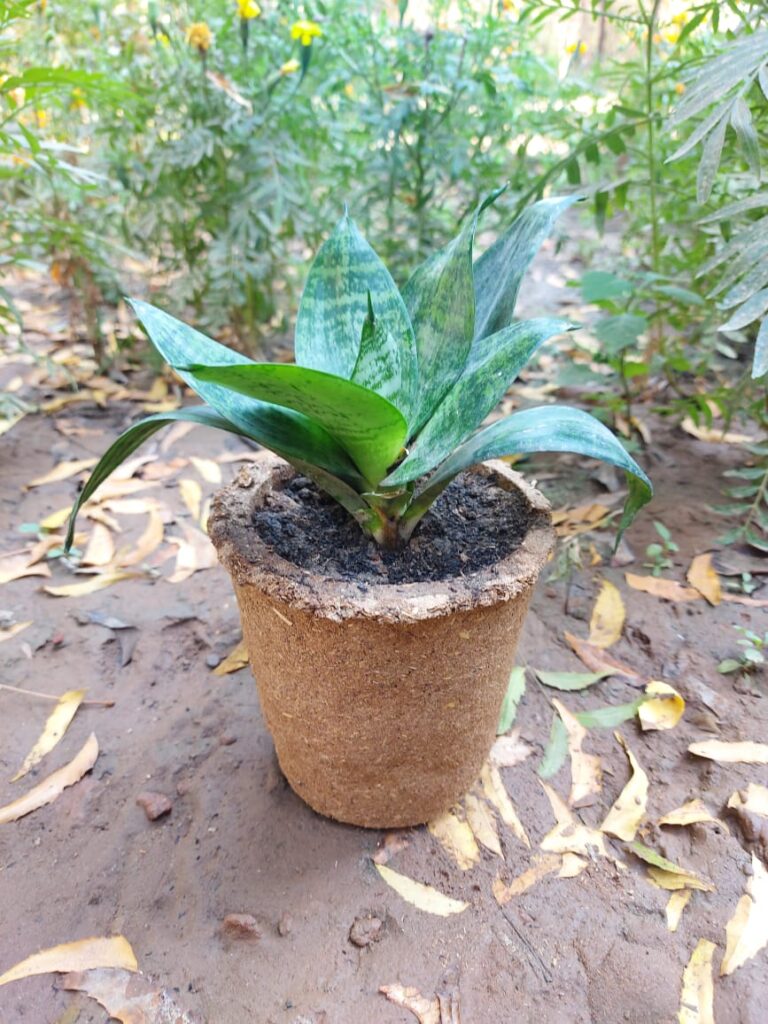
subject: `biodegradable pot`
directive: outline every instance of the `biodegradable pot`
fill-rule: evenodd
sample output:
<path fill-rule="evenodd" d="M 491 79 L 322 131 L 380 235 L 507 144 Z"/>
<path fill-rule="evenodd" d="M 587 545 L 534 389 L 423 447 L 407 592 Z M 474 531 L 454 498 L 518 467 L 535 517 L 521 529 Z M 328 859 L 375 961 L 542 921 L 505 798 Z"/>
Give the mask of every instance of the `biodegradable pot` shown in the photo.
<path fill-rule="evenodd" d="M 273 737 L 280 766 L 295 792 L 319 813 L 344 822 L 378 829 L 422 824 L 451 807 L 475 782 L 492 744 L 519 637 L 534 585 L 554 543 L 547 500 L 505 464 L 493 461 L 473 469 L 507 492 L 522 507 L 527 529 L 521 545 L 492 566 L 469 575 L 440 581 L 398 584 L 383 582 L 362 589 L 348 580 L 326 578 L 289 562 L 262 541 L 252 523 L 253 511 L 295 474 L 288 464 L 266 452 L 214 499 L 207 528 L 221 560 L 233 578 L 246 642 L 266 721 Z"/>

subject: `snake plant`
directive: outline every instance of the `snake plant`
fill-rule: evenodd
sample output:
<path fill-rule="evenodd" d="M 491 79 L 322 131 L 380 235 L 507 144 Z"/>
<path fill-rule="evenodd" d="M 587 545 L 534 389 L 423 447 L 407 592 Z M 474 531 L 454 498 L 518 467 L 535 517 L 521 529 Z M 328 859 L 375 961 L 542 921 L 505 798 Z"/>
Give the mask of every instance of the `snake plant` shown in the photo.
<path fill-rule="evenodd" d="M 517 453 L 566 451 L 601 459 L 627 471 L 628 495 L 618 530 L 622 532 L 653 493 L 647 476 L 608 429 L 584 410 L 552 405 L 523 410 L 482 426 L 526 363 L 545 341 L 574 327 L 566 320 L 548 317 L 516 321 L 512 315 L 523 275 L 558 215 L 573 202 L 572 197 L 544 199 L 531 206 L 476 260 L 472 253 L 478 218 L 497 192 L 482 203 L 453 240 L 418 267 L 401 290 L 346 212 L 320 249 L 310 269 L 297 314 L 294 365 L 254 362 L 143 301 L 131 304 L 159 353 L 206 404 L 153 415 L 133 425 L 114 442 L 95 468 L 73 509 L 68 538 L 71 542 L 77 511 L 114 469 L 150 435 L 173 420 L 184 420 L 244 435 L 287 460 L 340 503 L 379 544 L 392 548 L 405 544 L 432 503 L 458 473 L 483 460 Z"/>

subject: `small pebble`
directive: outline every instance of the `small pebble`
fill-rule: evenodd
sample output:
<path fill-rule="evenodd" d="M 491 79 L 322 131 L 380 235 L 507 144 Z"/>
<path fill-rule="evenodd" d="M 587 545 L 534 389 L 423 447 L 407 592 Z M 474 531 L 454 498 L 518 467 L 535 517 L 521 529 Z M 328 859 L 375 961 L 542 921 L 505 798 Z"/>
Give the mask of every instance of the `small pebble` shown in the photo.
<path fill-rule="evenodd" d="M 207 667 L 212 668 L 216 668 L 220 663 L 222 659 L 219 655 L 214 652 L 210 652 L 206 657 L 206 663 Z"/>
<path fill-rule="evenodd" d="M 278 933 L 284 937 L 288 935 L 291 932 L 293 923 L 292 916 L 285 911 L 281 916 L 277 926 Z"/>
<path fill-rule="evenodd" d="M 256 920 L 251 914 L 233 913 L 225 916 L 222 923 L 222 932 L 229 937 L 237 939 L 261 939 L 261 934 Z"/>
<path fill-rule="evenodd" d="M 219 744 L 223 746 L 228 746 L 232 745 L 237 742 L 237 737 L 233 735 L 227 733 L 223 733 L 219 735 L 218 740 Z"/>
<path fill-rule="evenodd" d="M 136 801 L 137 805 L 143 808 L 147 817 L 151 821 L 156 820 L 170 813 L 172 809 L 172 803 L 170 799 L 163 794 L 150 791 L 144 791 L 137 796 Z"/>
<path fill-rule="evenodd" d="M 382 932 L 383 924 L 382 920 L 374 915 L 360 916 L 355 919 L 349 931 L 349 941 L 356 946 L 362 948 L 367 946 L 374 942 L 378 941 L 382 936 Z"/>

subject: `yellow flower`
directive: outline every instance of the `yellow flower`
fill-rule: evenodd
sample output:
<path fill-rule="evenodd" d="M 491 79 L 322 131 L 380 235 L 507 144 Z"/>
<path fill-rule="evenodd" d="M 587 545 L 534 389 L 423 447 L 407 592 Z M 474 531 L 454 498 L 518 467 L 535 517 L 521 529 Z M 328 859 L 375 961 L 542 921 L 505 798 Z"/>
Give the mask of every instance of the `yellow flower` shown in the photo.
<path fill-rule="evenodd" d="M 196 47 L 201 53 L 205 53 L 211 46 L 213 39 L 212 33 L 208 25 L 204 22 L 197 22 L 190 25 L 187 30 L 186 37 L 187 43 L 191 46 Z"/>
<path fill-rule="evenodd" d="M 662 41 L 662 36 L 658 33 L 654 33 L 653 37 L 652 38 L 652 42 L 657 45 L 661 43 Z"/>
<path fill-rule="evenodd" d="M 579 46 L 579 54 L 582 56 L 586 55 L 587 49 L 586 43 L 582 42 Z"/>
<path fill-rule="evenodd" d="M 580 56 L 584 56 L 587 51 L 587 47 L 584 42 L 578 43 L 574 42 L 567 45 L 566 48 L 566 53 L 572 55 L 578 51 Z"/>
<path fill-rule="evenodd" d="M 679 95 L 681 95 L 685 92 L 686 88 L 685 84 L 681 82 L 676 83 L 674 88 L 676 93 Z"/>
<path fill-rule="evenodd" d="M 168 36 L 165 32 L 159 31 L 155 37 L 155 40 L 160 43 L 163 47 L 168 48 L 170 45 L 170 40 Z"/>
<path fill-rule="evenodd" d="M 577 47 L 577 43 L 568 43 L 565 49 L 567 54 L 575 54 Z"/>
<path fill-rule="evenodd" d="M 72 96 L 71 109 L 83 109 L 87 106 L 83 90 L 78 87 L 75 87 L 72 92 Z"/>
<path fill-rule="evenodd" d="M 681 26 L 685 25 L 688 19 L 688 12 L 683 11 L 673 16 L 672 21 L 675 24 Z"/>
<path fill-rule="evenodd" d="M 668 43 L 672 44 L 676 43 L 680 35 L 681 30 L 679 26 L 675 25 L 663 32 L 663 37 Z"/>
<path fill-rule="evenodd" d="M 249 20 L 259 17 L 262 12 L 258 3 L 254 2 L 254 0 L 236 0 L 239 15 L 243 19 Z"/>
<path fill-rule="evenodd" d="M 46 111 L 41 109 L 37 109 L 36 114 L 37 124 L 40 129 L 44 129 L 48 123 L 48 116 Z"/>
<path fill-rule="evenodd" d="M 313 38 L 322 36 L 322 31 L 320 25 L 315 22 L 310 20 L 303 19 L 294 22 L 291 28 L 291 38 L 295 40 L 299 39 L 302 46 L 307 46 L 311 45 Z"/>
<path fill-rule="evenodd" d="M 282 64 L 279 70 L 280 75 L 290 75 L 300 70 L 300 62 L 295 57 Z"/>
<path fill-rule="evenodd" d="M 344 92 L 346 96 L 350 99 L 354 99 L 356 94 L 353 84 L 348 82 L 344 87 Z"/>

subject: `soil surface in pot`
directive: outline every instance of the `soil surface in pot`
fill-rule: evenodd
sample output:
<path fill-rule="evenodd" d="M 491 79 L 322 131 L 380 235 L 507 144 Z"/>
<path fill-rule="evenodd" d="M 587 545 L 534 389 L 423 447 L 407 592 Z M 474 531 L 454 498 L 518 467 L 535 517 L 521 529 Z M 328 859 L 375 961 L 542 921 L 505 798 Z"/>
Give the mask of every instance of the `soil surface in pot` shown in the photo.
<path fill-rule="evenodd" d="M 490 566 L 511 553 L 523 540 L 530 517 L 525 500 L 517 493 L 507 491 L 474 474 L 461 474 L 443 493 L 422 520 L 408 545 L 397 551 L 385 550 L 364 535 L 359 526 L 340 505 L 303 476 L 294 477 L 268 498 L 264 506 L 254 511 L 253 524 L 261 539 L 286 560 L 331 579 L 354 579 L 362 584 L 430 582 L 466 575 Z"/>

